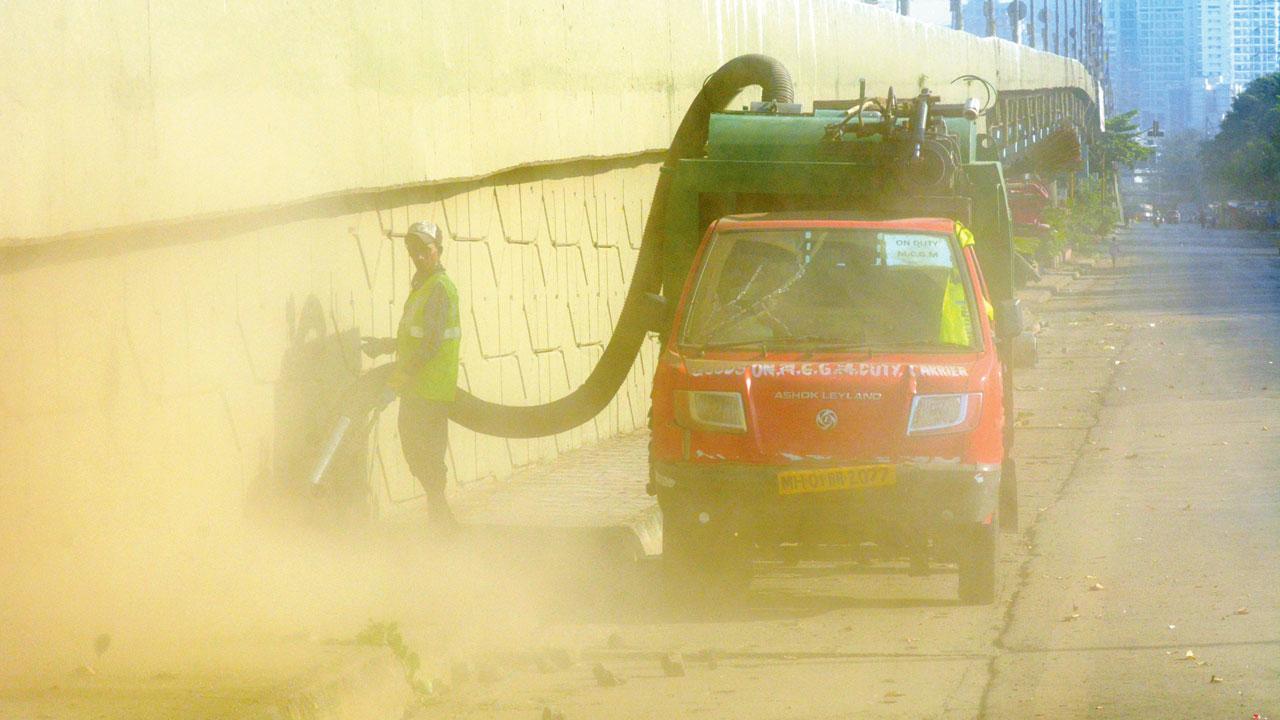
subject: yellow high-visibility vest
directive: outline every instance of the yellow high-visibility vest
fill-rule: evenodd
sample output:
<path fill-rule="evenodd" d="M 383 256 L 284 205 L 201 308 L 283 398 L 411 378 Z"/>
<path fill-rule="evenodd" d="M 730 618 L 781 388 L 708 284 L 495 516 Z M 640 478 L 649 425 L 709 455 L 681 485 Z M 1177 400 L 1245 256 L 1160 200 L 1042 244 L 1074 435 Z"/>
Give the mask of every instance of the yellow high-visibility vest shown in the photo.
<path fill-rule="evenodd" d="M 397 334 L 397 364 L 403 363 L 415 354 L 423 341 L 425 321 L 424 313 L 428 299 L 437 286 L 443 290 L 448 301 L 447 323 L 442 332 L 440 345 L 431 357 L 426 358 L 415 368 L 398 367 L 391 383 L 402 395 L 409 394 L 428 400 L 440 402 L 451 402 L 455 399 L 460 355 L 460 327 L 457 289 L 444 272 L 440 270 L 432 274 L 418 287 L 412 290 L 406 301 Z"/>

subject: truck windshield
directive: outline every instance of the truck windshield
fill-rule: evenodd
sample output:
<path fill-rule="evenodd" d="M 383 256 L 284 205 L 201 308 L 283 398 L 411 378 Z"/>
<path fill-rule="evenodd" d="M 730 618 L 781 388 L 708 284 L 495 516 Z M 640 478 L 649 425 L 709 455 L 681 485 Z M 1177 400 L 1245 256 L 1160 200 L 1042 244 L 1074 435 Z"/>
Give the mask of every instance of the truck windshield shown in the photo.
<path fill-rule="evenodd" d="M 978 345 L 973 294 L 953 237 L 921 232 L 839 228 L 731 230 L 714 234 L 704 255 L 680 336 L 682 345 L 704 348 L 766 346 L 770 348 L 821 348 L 860 347 L 889 350 L 972 350 Z"/>

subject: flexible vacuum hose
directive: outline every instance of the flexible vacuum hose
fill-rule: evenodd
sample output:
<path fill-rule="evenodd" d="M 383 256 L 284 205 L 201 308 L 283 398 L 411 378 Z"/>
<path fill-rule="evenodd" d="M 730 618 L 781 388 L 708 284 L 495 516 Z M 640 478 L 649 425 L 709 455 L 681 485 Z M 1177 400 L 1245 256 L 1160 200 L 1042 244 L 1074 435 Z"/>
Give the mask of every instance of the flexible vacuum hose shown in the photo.
<path fill-rule="evenodd" d="M 707 138 L 710 113 L 723 110 L 744 87 L 761 85 L 763 101 L 792 102 L 794 93 L 790 75 L 778 60 L 762 55 L 754 54 L 735 57 L 709 76 L 688 109 L 673 138 L 658 179 L 631 283 L 616 328 L 600 359 L 583 384 L 565 396 L 546 404 L 531 406 L 511 406 L 485 401 L 460 388 L 450 418 L 463 426 L 484 434 L 512 438 L 531 438 L 556 434 L 585 423 L 607 406 L 622 385 L 651 327 L 648 296 L 661 291 L 665 239 L 664 220 L 671 179 L 669 171 L 680 159 L 702 155 Z"/>

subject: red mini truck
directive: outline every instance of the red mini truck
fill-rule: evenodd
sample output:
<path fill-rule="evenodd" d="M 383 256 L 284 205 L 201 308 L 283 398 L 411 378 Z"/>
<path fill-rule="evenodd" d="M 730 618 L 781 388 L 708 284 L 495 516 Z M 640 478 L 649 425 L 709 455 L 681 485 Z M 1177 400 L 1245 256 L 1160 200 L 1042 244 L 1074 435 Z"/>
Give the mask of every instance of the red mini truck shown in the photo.
<path fill-rule="evenodd" d="M 863 220 L 837 215 L 758 214 L 725 217 L 709 225 L 679 301 L 656 374 L 653 395 L 650 490 L 657 496 L 664 518 L 664 570 L 673 593 L 681 595 L 742 590 L 751 577 L 753 560 L 778 556 L 858 557 L 870 548 L 880 558 L 907 558 L 909 571 L 924 572 L 933 560 L 958 564 L 960 599 L 974 604 L 993 601 L 995 540 L 1004 448 L 1004 386 L 991 305 L 970 232 L 951 218 Z"/>

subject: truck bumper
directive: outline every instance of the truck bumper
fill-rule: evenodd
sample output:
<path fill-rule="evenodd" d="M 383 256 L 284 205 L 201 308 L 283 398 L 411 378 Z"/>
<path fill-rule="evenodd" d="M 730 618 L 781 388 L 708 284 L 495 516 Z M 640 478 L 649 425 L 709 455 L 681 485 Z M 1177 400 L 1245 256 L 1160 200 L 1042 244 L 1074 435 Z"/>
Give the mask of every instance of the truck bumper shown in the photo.
<path fill-rule="evenodd" d="M 651 469 L 651 490 L 657 495 L 666 523 L 679 522 L 765 542 L 777 542 L 890 540 L 910 543 L 922 533 L 945 532 L 977 523 L 992 522 L 998 505 L 1000 469 L 997 465 L 964 465 L 956 463 L 903 463 L 895 465 L 896 482 L 890 486 L 787 495 L 780 495 L 778 473 L 799 467 L 731 464 L 709 466 L 684 463 L 653 462 Z"/>

